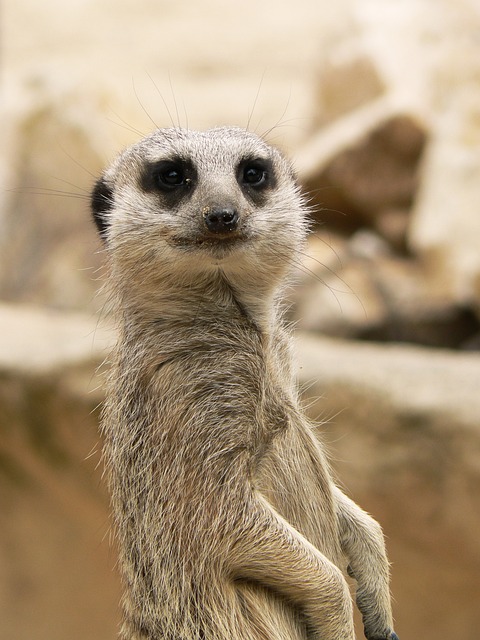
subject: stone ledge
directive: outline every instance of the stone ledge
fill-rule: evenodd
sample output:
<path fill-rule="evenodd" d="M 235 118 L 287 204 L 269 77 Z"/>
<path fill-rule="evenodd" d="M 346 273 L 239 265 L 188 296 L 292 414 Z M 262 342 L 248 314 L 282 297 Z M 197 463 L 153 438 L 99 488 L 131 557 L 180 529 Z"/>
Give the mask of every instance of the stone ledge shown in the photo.
<path fill-rule="evenodd" d="M 414 638 L 419 628 L 428 630 L 428 637 L 472 637 L 478 622 L 480 551 L 478 543 L 480 467 L 480 401 L 478 390 L 480 363 L 479 355 L 386 344 L 357 343 L 300 334 L 296 344 L 299 379 L 311 417 L 326 419 L 320 428 L 331 454 L 332 464 L 347 492 L 380 521 L 388 537 L 399 635 Z M 118 582 L 111 570 L 115 554 L 101 541 L 108 526 L 108 511 L 99 463 L 98 411 L 93 410 L 103 398 L 103 386 L 94 373 L 106 356 L 115 336 L 110 326 L 89 315 L 57 313 L 34 308 L 0 305 L 0 337 L 1 495 L 8 516 L 0 536 L 0 564 L 9 576 L 0 616 L 15 637 L 47 639 L 57 620 L 59 607 L 65 612 L 69 637 L 80 640 L 86 629 L 77 619 L 87 614 L 89 638 L 111 637 L 117 622 Z M 19 578 L 28 586 L 28 593 L 16 598 Z"/>
<path fill-rule="evenodd" d="M 476 353 L 443 350 L 392 344 L 384 344 L 344 341 L 319 337 L 311 334 L 302 334 L 297 341 L 297 349 L 300 383 L 314 385 L 311 392 L 321 392 L 327 402 L 338 388 L 350 388 L 355 395 L 371 396 L 389 404 L 393 411 L 403 415 L 407 413 L 428 413 L 443 420 L 448 416 L 452 429 L 461 426 L 469 426 L 480 435 L 480 356 Z"/>
<path fill-rule="evenodd" d="M 0 370 L 12 369 L 30 375 L 43 375 L 61 370 L 67 367 L 81 364 L 101 362 L 113 343 L 111 330 L 105 328 L 93 315 L 55 311 L 33 306 L 0 303 Z"/>

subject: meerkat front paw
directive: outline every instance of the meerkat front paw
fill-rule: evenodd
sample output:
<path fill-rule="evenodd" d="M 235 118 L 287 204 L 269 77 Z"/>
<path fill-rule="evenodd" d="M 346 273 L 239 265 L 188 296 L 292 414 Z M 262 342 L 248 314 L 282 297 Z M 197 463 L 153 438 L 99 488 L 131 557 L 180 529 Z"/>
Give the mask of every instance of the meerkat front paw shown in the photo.
<path fill-rule="evenodd" d="M 385 634 L 379 635 L 378 634 L 374 635 L 367 635 L 369 634 L 365 633 L 367 640 L 399 640 L 399 638 L 397 635 L 394 631 L 389 631 Z"/>

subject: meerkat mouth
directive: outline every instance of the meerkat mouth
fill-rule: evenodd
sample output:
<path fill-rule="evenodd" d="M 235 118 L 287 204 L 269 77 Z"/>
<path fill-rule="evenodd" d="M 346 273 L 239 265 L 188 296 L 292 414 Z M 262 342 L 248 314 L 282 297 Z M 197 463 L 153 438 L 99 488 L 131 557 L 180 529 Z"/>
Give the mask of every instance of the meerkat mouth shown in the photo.
<path fill-rule="evenodd" d="M 204 246 L 210 248 L 219 248 L 232 247 L 239 244 L 243 242 L 243 239 L 236 237 L 226 237 L 221 239 L 215 238 L 202 238 L 198 239 L 194 242 L 195 246 Z"/>
<path fill-rule="evenodd" d="M 191 251 L 198 250 L 204 250 L 218 254 L 223 254 L 228 253 L 246 243 L 248 239 L 244 234 L 234 233 L 218 236 L 204 235 L 192 238 L 178 237 L 174 238 L 172 243 L 175 247 Z"/>

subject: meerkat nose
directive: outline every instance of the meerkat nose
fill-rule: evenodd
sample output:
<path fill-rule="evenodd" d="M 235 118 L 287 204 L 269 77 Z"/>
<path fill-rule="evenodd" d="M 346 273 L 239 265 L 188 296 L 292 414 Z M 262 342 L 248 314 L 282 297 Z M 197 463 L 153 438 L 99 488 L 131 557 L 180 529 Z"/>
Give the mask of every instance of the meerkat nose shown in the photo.
<path fill-rule="evenodd" d="M 209 208 L 207 212 L 204 215 L 204 221 L 209 231 L 213 233 L 226 233 L 234 231 L 237 226 L 239 218 L 238 212 L 233 207 L 219 207 L 217 208 Z"/>

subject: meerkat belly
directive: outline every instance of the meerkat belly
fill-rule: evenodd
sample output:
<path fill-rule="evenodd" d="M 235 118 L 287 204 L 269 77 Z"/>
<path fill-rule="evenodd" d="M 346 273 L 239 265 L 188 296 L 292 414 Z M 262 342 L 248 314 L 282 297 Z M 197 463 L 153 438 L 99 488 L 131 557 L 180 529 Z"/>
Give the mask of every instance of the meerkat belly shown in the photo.
<path fill-rule="evenodd" d="M 332 486 L 332 482 L 324 455 L 309 426 L 302 424 L 292 424 L 291 427 L 275 438 L 260 463 L 255 480 L 255 486 L 281 515 L 331 561 L 342 568 L 342 554 L 340 549 Z"/>

